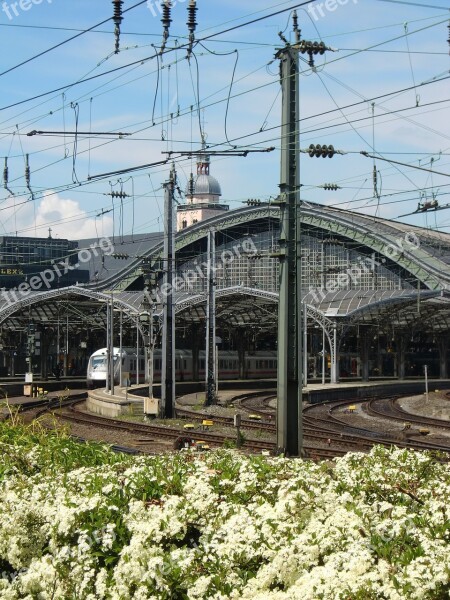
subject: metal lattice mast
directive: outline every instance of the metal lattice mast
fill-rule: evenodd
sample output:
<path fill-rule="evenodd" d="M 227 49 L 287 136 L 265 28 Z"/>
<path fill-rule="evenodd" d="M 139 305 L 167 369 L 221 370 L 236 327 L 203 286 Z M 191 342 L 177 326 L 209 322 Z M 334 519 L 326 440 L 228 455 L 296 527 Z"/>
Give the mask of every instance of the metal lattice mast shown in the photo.
<path fill-rule="evenodd" d="M 206 341 L 206 405 L 213 405 L 216 401 L 216 382 L 217 378 L 216 367 L 216 319 L 215 296 L 215 231 L 211 229 L 208 233 L 208 262 L 207 285 L 207 318 Z"/>
<path fill-rule="evenodd" d="M 176 184 L 176 172 L 173 164 L 169 180 L 164 184 L 165 194 L 165 206 L 164 273 L 162 290 L 163 300 L 163 324 L 162 347 L 162 380 L 160 414 L 161 418 L 172 418 L 175 404 L 175 324 L 173 287 L 174 269 L 174 192 Z"/>
<path fill-rule="evenodd" d="M 302 358 L 301 281 L 300 224 L 299 207 L 300 203 L 299 168 L 300 147 L 298 130 L 299 120 L 299 62 L 298 51 L 287 42 L 285 48 L 279 50 L 276 56 L 281 62 L 282 107 L 280 205 L 280 282 L 278 332 L 277 449 L 291 456 L 299 456 L 302 450 L 303 439 L 302 422 Z"/>

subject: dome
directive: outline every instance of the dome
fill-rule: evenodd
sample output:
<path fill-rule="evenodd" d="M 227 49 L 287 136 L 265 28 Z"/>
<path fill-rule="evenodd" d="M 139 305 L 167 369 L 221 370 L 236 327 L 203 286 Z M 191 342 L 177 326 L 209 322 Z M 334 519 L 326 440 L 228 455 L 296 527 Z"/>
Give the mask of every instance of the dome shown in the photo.
<path fill-rule="evenodd" d="M 222 194 L 220 185 L 216 178 L 210 175 L 201 174 L 196 177 L 194 187 L 194 197 L 210 195 L 214 196 L 221 196 Z M 186 195 L 190 195 L 189 182 L 186 191 Z"/>

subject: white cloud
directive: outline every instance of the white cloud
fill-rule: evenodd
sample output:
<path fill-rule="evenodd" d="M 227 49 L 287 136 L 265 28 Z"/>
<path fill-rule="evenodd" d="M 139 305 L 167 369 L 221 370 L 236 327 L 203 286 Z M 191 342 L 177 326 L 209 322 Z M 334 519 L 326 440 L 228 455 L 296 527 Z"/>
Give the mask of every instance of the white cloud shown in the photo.
<path fill-rule="evenodd" d="M 111 234 L 113 221 L 109 215 L 103 216 L 101 220 L 89 216 L 76 200 L 62 198 L 55 192 L 48 189 L 40 200 L 19 205 L 23 200 L 10 198 L 3 204 L 1 218 L 2 228 L 5 234 L 16 234 L 20 236 L 41 237 L 47 237 L 49 228 L 52 227 L 52 237 L 67 238 L 73 240 L 103 236 Z"/>

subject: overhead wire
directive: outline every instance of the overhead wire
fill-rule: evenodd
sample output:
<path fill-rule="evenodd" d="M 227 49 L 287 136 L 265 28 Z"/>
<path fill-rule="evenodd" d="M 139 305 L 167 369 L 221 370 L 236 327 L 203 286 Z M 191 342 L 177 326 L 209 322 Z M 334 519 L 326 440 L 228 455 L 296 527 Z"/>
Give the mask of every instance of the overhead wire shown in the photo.
<path fill-rule="evenodd" d="M 201 126 L 201 125 L 200 124 L 200 126 Z"/>

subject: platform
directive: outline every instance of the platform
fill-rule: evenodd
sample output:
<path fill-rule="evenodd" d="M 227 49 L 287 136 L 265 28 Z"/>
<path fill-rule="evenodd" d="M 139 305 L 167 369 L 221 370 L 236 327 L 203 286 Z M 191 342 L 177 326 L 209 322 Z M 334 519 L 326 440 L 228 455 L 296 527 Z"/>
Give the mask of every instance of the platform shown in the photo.
<path fill-rule="evenodd" d="M 143 389 L 143 385 L 136 385 L 125 388 L 116 386 L 114 395 L 104 389 L 89 390 L 86 405 L 89 412 L 103 416 L 113 418 L 124 416 L 143 416 L 144 412 L 144 399 L 141 395 L 136 395 L 132 392 Z"/>
<path fill-rule="evenodd" d="M 347 400 L 356 400 L 368 397 L 379 397 L 389 395 L 409 395 L 425 393 L 425 382 L 421 380 L 395 380 L 391 379 L 365 382 L 346 382 L 334 384 L 329 383 L 323 384 L 319 383 L 309 384 L 303 390 L 303 400 L 308 403 L 313 404 L 330 401 Z M 125 388 L 116 387 L 114 396 L 102 389 L 97 389 L 89 392 L 87 403 L 88 410 L 93 413 L 112 418 L 127 415 L 143 416 L 144 412 L 144 398 L 142 394 L 149 388 L 145 385 L 140 384 Z M 226 405 L 235 397 L 254 393 L 267 394 L 273 393 L 276 398 L 276 381 L 268 379 L 266 388 L 261 385 L 261 381 L 255 382 L 248 380 L 245 388 L 243 380 L 238 387 L 237 381 L 222 383 L 230 389 L 221 389 L 219 384 L 219 395 L 220 403 Z M 183 394 L 177 397 L 176 402 L 178 406 L 199 406 L 203 405 L 205 394 L 203 390 Z M 450 389 L 450 379 L 428 379 L 428 385 L 429 391 Z M 156 396 L 160 394 L 158 383 L 155 387 Z M 185 388 L 182 382 L 178 387 Z"/>

